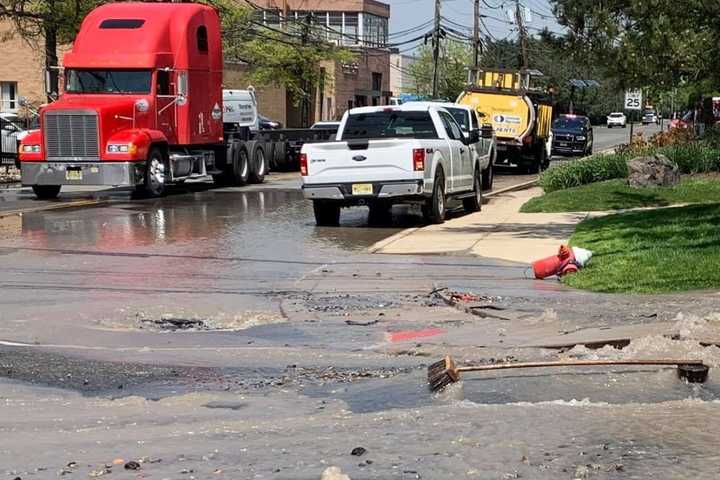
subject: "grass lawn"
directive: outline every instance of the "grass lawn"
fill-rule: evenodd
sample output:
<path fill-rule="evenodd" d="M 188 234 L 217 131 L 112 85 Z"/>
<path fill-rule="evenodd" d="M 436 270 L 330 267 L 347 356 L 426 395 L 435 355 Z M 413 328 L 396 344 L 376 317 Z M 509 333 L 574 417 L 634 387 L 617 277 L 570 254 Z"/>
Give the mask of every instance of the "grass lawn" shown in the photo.
<path fill-rule="evenodd" d="M 720 181 L 701 177 L 699 178 L 687 178 L 677 187 L 672 188 L 666 187 L 640 189 L 627 186 L 624 180 L 613 180 L 595 183 L 553 192 L 530 200 L 522 206 L 521 211 L 526 213 L 549 212 L 598 211 L 644 207 L 661 207 L 675 204 L 720 202 Z"/>
<path fill-rule="evenodd" d="M 599 292 L 630 293 L 657 293 L 720 288 L 720 203 L 714 203 L 617 214 L 587 220 L 579 224 L 570 241 L 572 245 L 590 249 L 594 255 L 589 265 L 576 274 L 565 277 L 564 281 L 570 286 Z M 597 192 L 611 191 L 623 192 L 622 186 L 615 182 L 607 182 Z M 693 194 L 688 193 L 684 196 L 675 193 L 666 195 L 666 201 L 689 201 Z M 594 206 L 604 205 L 602 209 L 607 208 L 608 194 L 597 194 Z M 699 187 L 695 183 L 687 182 L 676 191 L 694 192 Z M 576 201 L 566 197 L 568 204 L 577 205 Z M 720 197 L 716 193 L 715 202 L 720 201 Z M 577 210 L 588 210 L 587 205 Z M 577 191 L 591 186 L 572 189 Z"/>

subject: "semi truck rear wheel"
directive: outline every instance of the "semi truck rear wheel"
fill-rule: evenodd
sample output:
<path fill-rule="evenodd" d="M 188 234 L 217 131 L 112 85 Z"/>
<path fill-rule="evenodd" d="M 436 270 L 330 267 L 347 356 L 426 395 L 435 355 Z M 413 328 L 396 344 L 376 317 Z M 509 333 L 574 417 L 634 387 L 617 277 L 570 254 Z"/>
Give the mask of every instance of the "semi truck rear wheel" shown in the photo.
<path fill-rule="evenodd" d="M 312 202 L 317 226 L 338 226 L 340 217 L 340 206 L 337 202 L 317 200 Z"/>
<path fill-rule="evenodd" d="M 267 172 L 267 161 L 263 147 L 257 143 L 252 150 L 250 166 L 251 164 L 249 179 L 251 183 L 264 183 L 264 178 Z"/>
<path fill-rule="evenodd" d="M 44 200 L 54 199 L 58 197 L 61 189 L 61 185 L 33 185 L 32 188 L 37 198 L 37 199 Z"/>

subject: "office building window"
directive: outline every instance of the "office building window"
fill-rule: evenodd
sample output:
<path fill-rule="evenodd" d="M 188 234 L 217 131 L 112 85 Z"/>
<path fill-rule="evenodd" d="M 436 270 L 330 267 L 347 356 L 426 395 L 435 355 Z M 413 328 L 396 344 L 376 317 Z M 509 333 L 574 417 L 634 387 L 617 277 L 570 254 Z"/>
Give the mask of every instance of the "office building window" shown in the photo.
<path fill-rule="evenodd" d="M 358 13 L 347 13 L 347 11 L 344 15 L 344 32 L 343 43 L 346 45 L 358 45 Z"/>
<path fill-rule="evenodd" d="M 8 112 L 12 112 L 17 110 L 18 106 L 17 101 L 17 82 L 0 82 L 0 111 Z"/>
<path fill-rule="evenodd" d="M 343 12 L 329 12 L 328 27 L 328 39 L 332 42 L 338 44 L 343 44 Z"/>
<path fill-rule="evenodd" d="M 372 90 L 375 91 L 381 91 L 382 89 L 382 73 L 373 72 L 372 75 Z"/>
<path fill-rule="evenodd" d="M 375 15 L 364 13 L 363 16 L 363 39 L 364 43 L 370 46 L 383 47 L 387 44 L 388 30 L 388 22 L 386 18 L 380 17 Z"/>

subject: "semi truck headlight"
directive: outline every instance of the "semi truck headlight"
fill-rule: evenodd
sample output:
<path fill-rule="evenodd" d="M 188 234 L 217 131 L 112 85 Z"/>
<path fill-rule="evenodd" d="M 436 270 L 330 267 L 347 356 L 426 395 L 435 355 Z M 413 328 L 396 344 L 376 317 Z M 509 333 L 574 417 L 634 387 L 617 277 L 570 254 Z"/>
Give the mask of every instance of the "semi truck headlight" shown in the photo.
<path fill-rule="evenodd" d="M 25 153 L 39 153 L 40 151 L 40 145 L 23 145 L 22 148 L 22 152 Z"/>
<path fill-rule="evenodd" d="M 129 152 L 129 145 L 127 144 L 109 144 L 107 148 L 108 153 L 125 153 Z"/>

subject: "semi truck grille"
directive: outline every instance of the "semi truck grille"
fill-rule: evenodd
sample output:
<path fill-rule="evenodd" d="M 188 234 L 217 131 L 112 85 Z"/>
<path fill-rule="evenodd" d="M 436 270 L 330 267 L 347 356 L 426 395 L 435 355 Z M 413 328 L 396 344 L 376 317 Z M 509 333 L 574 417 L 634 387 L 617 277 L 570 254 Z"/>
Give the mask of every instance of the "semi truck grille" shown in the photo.
<path fill-rule="evenodd" d="M 44 120 L 44 134 L 46 145 L 47 159 L 86 160 L 95 160 L 99 158 L 98 120 L 96 113 L 59 111 L 46 113 Z"/>

